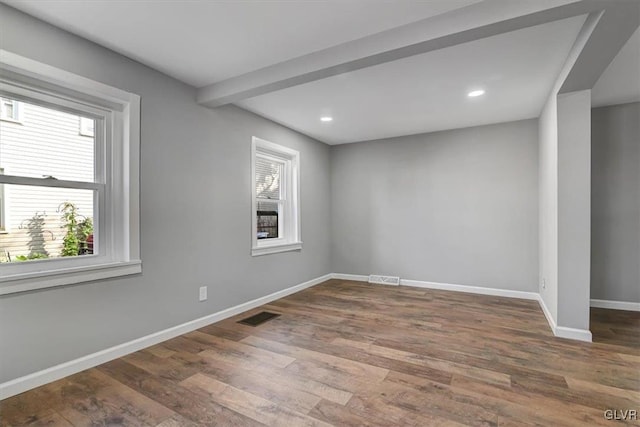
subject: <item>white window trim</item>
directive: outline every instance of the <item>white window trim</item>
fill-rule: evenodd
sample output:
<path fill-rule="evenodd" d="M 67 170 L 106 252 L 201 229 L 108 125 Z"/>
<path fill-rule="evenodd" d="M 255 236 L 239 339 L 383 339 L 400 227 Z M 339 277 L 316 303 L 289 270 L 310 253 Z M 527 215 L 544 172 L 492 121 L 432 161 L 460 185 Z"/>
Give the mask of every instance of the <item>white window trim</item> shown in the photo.
<path fill-rule="evenodd" d="M 99 239 L 110 247 L 110 251 L 99 256 L 90 255 L 74 258 L 36 260 L 23 263 L 0 263 L 0 295 L 78 283 L 139 273 L 143 270 L 140 256 L 139 217 L 140 104 L 139 96 L 33 60 L 0 49 L 0 90 L 10 87 L 12 94 L 24 87 L 25 91 L 37 88 L 41 99 L 51 98 L 57 104 L 67 102 L 81 103 L 86 109 L 98 111 L 110 111 L 103 130 L 97 130 L 96 134 L 103 132 L 111 137 L 113 147 L 106 154 L 107 166 L 111 168 L 110 181 L 106 183 L 87 183 L 88 187 L 106 185 L 110 204 L 101 201 L 102 216 L 108 218 L 111 227 L 103 228 L 106 232 Z M 4 176 L 3 180 L 14 184 L 33 185 L 46 185 L 46 181 L 29 178 Z M 56 186 L 65 185 L 64 181 L 57 181 Z"/>
<path fill-rule="evenodd" d="M 0 108 L 0 120 L 8 122 L 12 122 L 20 124 L 23 122 L 22 107 L 21 103 L 17 101 L 13 100 L 14 117 L 8 117 L 5 110 L 3 101 L 1 101 Z"/>
<path fill-rule="evenodd" d="M 7 211 L 6 194 L 6 190 L 4 184 L 0 184 L 0 234 L 8 234 L 7 227 L 8 222 L 7 219 L 7 215 L 8 209 Z M 0 175 L 4 175 L 4 169 L 0 168 Z"/>
<path fill-rule="evenodd" d="M 257 256 L 298 250 L 302 250 L 300 211 L 300 152 L 259 138 L 254 136 L 252 140 L 251 151 L 251 188 L 252 200 L 251 204 L 252 212 L 251 237 L 252 241 L 251 252 L 252 256 Z M 284 197 L 286 201 L 284 211 L 283 237 L 275 239 L 257 239 L 257 218 L 256 171 L 256 156 L 259 152 L 285 160 L 284 180 L 280 181 L 286 193 Z"/>

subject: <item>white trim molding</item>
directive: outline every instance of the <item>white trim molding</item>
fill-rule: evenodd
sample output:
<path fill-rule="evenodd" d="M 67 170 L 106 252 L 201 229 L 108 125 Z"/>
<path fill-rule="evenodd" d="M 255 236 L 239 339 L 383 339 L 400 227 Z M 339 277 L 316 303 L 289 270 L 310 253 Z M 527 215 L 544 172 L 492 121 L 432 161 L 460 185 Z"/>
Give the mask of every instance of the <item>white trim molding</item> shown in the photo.
<path fill-rule="evenodd" d="M 252 248 L 252 256 L 258 256 L 277 253 L 301 250 L 303 243 L 301 242 L 293 242 L 295 243 L 280 244 L 271 246 L 267 245 L 258 247 L 256 248 Z"/>
<path fill-rule="evenodd" d="M 588 342 L 592 342 L 592 336 L 591 331 L 587 330 L 558 326 L 539 293 L 513 290 L 454 284 L 415 280 L 401 279 L 399 285 L 421 288 L 442 290 L 503 297 L 538 301 L 539 304 L 549 324 L 551 330 L 555 337 L 564 338 Z M 368 282 L 368 276 L 362 275 L 357 275 L 333 273 L 332 278 L 336 279 Z"/>
<path fill-rule="evenodd" d="M 461 292 L 521 299 L 534 300 L 538 302 L 549 324 L 554 336 L 561 338 L 565 338 L 588 342 L 592 342 L 592 333 L 588 330 L 578 329 L 560 326 L 557 325 L 539 293 L 522 291 L 510 290 L 463 285 L 420 281 L 401 279 L 400 284 L 403 285 L 424 288 Z"/>
<path fill-rule="evenodd" d="M 538 302 L 544 314 L 555 337 L 564 338 L 588 342 L 592 342 L 592 334 L 589 330 L 558 326 L 550 311 L 546 305 L 541 295 L 538 294 Z"/>
<path fill-rule="evenodd" d="M 28 273 L 7 278 L 0 278 L 0 295 L 34 290 L 87 282 L 130 275 L 138 274 L 142 272 L 142 264 L 140 260 L 128 261 L 100 264 L 92 264 L 87 266 L 68 268 L 57 270 L 48 270 L 41 273 Z"/>
<path fill-rule="evenodd" d="M 324 282 L 332 278 L 332 273 L 317 278 L 223 310 L 164 330 L 156 332 L 122 344 L 99 351 L 73 360 L 0 384 L 0 400 L 4 399 L 96 366 L 200 328 L 236 315 Z"/>
<path fill-rule="evenodd" d="M 618 310 L 633 311 L 640 311 L 640 302 L 615 301 L 611 300 L 590 299 L 590 306 L 596 308 L 602 308 Z"/>
<path fill-rule="evenodd" d="M 297 285 L 282 290 L 170 328 L 112 347 L 15 379 L 0 384 L 0 400 L 16 395 L 23 392 L 107 362 L 189 332 L 236 315 L 332 279 L 367 282 L 370 276 L 338 273 L 330 273 Z M 539 294 L 531 292 L 508 290 L 441 283 L 401 279 L 401 285 L 414 287 L 480 294 L 538 301 L 554 335 L 558 337 L 591 342 L 591 331 L 564 327 L 558 327 L 550 312 Z"/>
<path fill-rule="evenodd" d="M 253 135 L 251 145 L 252 223 L 252 241 L 251 252 L 252 256 L 257 256 L 290 251 L 301 251 L 303 244 L 301 237 L 300 180 L 300 155 L 299 151 L 267 141 Z M 261 198 L 257 193 L 257 185 L 256 164 L 259 158 L 282 165 L 279 187 L 280 194 L 278 198 Z M 279 213 L 278 218 L 278 238 L 259 239 L 257 234 L 258 224 L 257 207 L 260 202 L 265 202 L 277 204 Z"/>
<path fill-rule="evenodd" d="M 400 280 L 400 285 L 422 288 L 443 290 L 459 292 L 463 292 L 486 295 L 532 300 L 538 300 L 539 294 L 534 292 L 519 291 L 475 286 L 434 282 L 403 279 Z"/>
<path fill-rule="evenodd" d="M 336 273 L 332 273 L 332 279 L 345 280 L 363 282 L 368 282 L 370 276 L 366 275 L 358 275 L 350 274 Z"/>
<path fill-rule="evenodd" d="M 582 341 L 587 342 L 592 342 L 592 333 L 588 330 L 584 329 L 580 329 L 558 326 L 555 327 L 554 334 L 556 337 Z"/>
<path fill-rule="evenodd" d="M 555 320 L 552 315 L 550 311 L 546 305 L 541 295 L 539 293 L 538 296 L 538 302 L 541 308 L 554 335 L 556 335 L 555 331 L 557 326 Z"/>
<path fill-rule="evenodd" d="M 0 267 L 0 294 L 21 292 L 141 273 L 139 218 L 140 109 L 140 96 L 4 50 L 0 48 L 0 79 L 2 95 L 27 102 L 38 102 L 53 108 L 92 118 L 96 126 L 94 147 L 95 157 L 95 182 L 88 182 L 4 175 L 0 175 L 0 183 L 19 185 L 92 190 L 94 194 L 93 218 L 96 229 L 96 250 L 94 255 L 78 257 L 58 257 L 19 263 L 3 263 Z"/>

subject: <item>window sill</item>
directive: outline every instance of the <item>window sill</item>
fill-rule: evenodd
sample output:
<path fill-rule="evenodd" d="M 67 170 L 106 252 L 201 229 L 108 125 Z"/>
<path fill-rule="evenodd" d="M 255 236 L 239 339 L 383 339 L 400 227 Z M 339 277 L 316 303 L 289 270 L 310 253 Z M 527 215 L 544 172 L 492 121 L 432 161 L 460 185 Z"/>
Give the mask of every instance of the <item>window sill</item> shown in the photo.
<path fill-rule="evenodd" d="M 142 273 L 142 264 L 140 260 L 133 260 L 135 261 L 118 262 L 71 268 L 57 269 L 32 273 L 18 274 L 0 278 L 0 295 L 22 292 L 99 280 Z"/>
<path fill-rule="evenodd" d="M 23 121 L 19 119 L 10 118 L 6 117 L 2 117 L 0 120 L 1 121 L 13 123 L 21 125 L 23 125 Z"/>
<path fill-rule="evenodd" d="M 302 248 L 302 242 L 292 242 L 294 243 L 279 244 L 275 245 L 254 247 L 251 252 L 252 256 L 258 256 L 276 253 L 301 250 Z"/>

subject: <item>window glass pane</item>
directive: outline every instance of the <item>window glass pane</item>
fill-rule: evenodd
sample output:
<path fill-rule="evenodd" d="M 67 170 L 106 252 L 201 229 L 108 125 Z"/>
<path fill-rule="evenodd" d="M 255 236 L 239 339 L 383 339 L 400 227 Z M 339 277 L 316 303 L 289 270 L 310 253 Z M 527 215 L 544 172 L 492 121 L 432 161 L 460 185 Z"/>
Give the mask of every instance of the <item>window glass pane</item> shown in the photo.
<path fill-rule="evenodd" d="M 281 215 L 280 203 L 276 202 L 257 202 L 257 239 L 266 239 L 277 238 L 280 236 L 279 227 L 279 218 Z"/>
<path fill-rule="evenodd" d="M 256 157 L 256 194 L 258 198 L 264 198 L 277 200 L 281 199 L 281 180 L 284 167 L 283 163 L 260 157 Z"/>
<path fill-rule="evenodd" d="M 41 178 L 50 176 L 58 179 L 89 182 L 94 182 L 94 160 L 95 142 L 93 136 L 80 135 L 78 131 L 80 116 L 28 103 L 21 102 L 21 122 L 0 121 L 0 166 L 7 175 Z"/>
<path fill-rule="evenodd" d="M 94 253 L 93 243 L 94 239 L 93 222 L 94 194 L 92 190 L 28 186 L 4 184 L 4 198 L 7 216 L 5 220 L 6 233 L 0 234 L 0 262 L 21 262 L 36 259 L 85 255 Z"/>

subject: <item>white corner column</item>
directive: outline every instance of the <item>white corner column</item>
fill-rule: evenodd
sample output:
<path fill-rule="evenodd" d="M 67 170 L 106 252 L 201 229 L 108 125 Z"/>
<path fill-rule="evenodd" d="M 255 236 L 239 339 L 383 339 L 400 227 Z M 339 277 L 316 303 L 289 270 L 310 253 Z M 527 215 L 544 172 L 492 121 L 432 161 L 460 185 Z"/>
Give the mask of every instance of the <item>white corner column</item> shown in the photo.
<path fill-rule="evenodd" d="M 557 336 L 587 341 L 592 341 L 589 329 L 590 287 L 591 187 L 591 90 L 582 90 L 558 95 L 557 102 L 558 136 L 558 261 Z"/>

